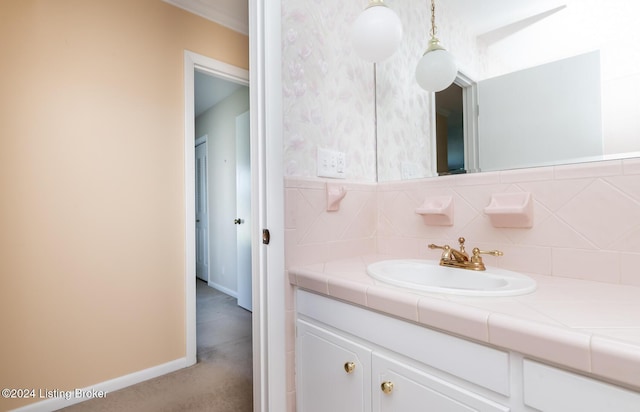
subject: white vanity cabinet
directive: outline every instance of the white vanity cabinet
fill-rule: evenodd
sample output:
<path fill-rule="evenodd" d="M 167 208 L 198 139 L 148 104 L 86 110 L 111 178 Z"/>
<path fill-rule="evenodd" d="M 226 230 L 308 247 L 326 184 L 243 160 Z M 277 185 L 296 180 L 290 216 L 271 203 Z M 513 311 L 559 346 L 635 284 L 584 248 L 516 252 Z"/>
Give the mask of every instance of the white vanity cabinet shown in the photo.
<path fill-rule="evenodd" d="M 340 335 L 302 320 L 298 320 L 297 325 L 298 351 L 297 355 L 298 411 L 311 412 L 358 412 L 362 411 L 391 412 L 397 411 L 408 412 L 429 410 L 448 412 L 469 412 L 473 411 L 504 412 L 509 409 L 427 373 L 385 353 L 381 353 Z"/>
<path fill-rule="evenodd" d="M 467 412 L 471 411 L 506 412 L 511 409 L 495 401 L 509 392 L 509 369 L 507 353 L 470 342 L 314 294 L 297 291 L 298 317 L 296 324 L 296 360 L 297 412 L 355 412 L 359 411 L 394 412 L 406 412 L 431 410 L 441 412 Z"/>
<path fill-rule="evenodd" d="M 455 412 L 481 411 L 490 412 L 565 412 L 569 411 L 592 412 L 612 411 L 619 412 L 640 412 L 640 393 L 524 358 L 521 354 L 506 351 L 453 336 L 357 306 L 298 289 L 296 295 L 297 316 L 296 325 L 296 387 L 298 412 L 416 412 L 420 411 Z"/>

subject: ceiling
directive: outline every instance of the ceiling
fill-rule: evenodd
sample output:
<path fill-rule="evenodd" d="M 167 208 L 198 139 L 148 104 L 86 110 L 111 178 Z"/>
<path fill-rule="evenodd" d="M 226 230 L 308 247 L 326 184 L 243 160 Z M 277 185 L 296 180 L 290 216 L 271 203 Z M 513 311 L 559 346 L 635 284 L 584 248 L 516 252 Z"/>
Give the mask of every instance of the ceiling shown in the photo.
<path fill-rule="evenodd" d="M 543 15 L 553 10 L 566 5 L 567 1 L 555 0 L 446 0 L 447 9 L 462 20 L 466 22 L 466 26 L 470 28 L 476 35 L 481 35 L 539 15 Z M 438 15 L 437 2 L 436 4 L 436 21 Z"/>
<path fill-rule="evenodd" d="M 482 36 L 489 41 L 507 34 L 511 30 L 517 30 L 520 25 L 527 25 L 566 6 L 567 0 L 447 0 L 446 6 L 449 11 L 463 21 L 468 28 L 478 36 Z M 234 30 L 248 35 L 248 0 L 162 0 L 166 2 Z M 195 112 L 197 116 L 234 92 L 240 85 L 202 73 L 197 72 L 195 79 Z M 436 20 L 438 11 L 436 3 Z"/>
<path fill-rule="evenodd" d="M 232 94 L 238 89 L 245 86 L 207 74 L 196 71 L 194 88 L 195 92 L 195 115 L 196 117 L 226 98 Z"/>
<path fill-rule="evenodd" d="M 248 16 L 248 0 L 162 0 L 168 3 L 215 22 L 238 32 L 248 35 L 249 31 Z"/>
<path fill-rule="evenodd" d="M 478 35 L 504 27 L 566 5 L 567 1 L 556 0 L 446 0 L 446 7 L 453 13 L 461 19 Z M 162 0 L 178 7 L 218 23 L 244 34 L 248 34 L 248 0 Z M 438 1 L 436 7 L 436 19 L 438 14 Z"/>

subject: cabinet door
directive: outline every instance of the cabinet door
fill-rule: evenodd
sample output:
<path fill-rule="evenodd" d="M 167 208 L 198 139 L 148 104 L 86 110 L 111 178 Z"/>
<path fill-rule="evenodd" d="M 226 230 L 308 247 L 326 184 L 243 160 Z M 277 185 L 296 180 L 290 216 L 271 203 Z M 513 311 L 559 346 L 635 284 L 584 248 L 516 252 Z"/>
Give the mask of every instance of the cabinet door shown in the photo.
<path fill-rule="evenodd" d="M 370 411 L 371 403 L 371 352 L 368 348 L 339 335 L 301 320 L 297 320 L 296 355 L 297 410 L 303 412 L 349 412 Z"/>
<path fill-rule="evenodd" d="M 468 412 L 472 411 L 505 412 L 511 410 L 507 407 L 496 403 L 409 365 L 403 363 L 393 358 L 377 353 L 373 353 L 372 358 L 373 412 L 423 412 L 427 411 L 448 412 Z"/>

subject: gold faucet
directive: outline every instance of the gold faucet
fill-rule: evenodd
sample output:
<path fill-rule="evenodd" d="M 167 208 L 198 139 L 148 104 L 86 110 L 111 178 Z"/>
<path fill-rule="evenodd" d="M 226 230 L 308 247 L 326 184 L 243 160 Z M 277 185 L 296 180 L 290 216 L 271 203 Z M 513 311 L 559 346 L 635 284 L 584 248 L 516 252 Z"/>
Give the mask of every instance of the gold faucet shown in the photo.
<path fill-rule="evenodd" d="M 427 245 L 431 249 L 443 249 L 439 265 L 480 271 L 487 270 L 482 259 L 481 254 L 487 254 L 495 256 L 502 256 L 504 253 L 498 250 L 487 251 L 483 251 L 478 248 L 473 248 L 471 258 L 467 253 L 464 246 L 465 238 L 461 237 L 458 239 L 459 245 L 459 250 L 453 249 L 448 245 L 440 246 L 433 244 Z"/>

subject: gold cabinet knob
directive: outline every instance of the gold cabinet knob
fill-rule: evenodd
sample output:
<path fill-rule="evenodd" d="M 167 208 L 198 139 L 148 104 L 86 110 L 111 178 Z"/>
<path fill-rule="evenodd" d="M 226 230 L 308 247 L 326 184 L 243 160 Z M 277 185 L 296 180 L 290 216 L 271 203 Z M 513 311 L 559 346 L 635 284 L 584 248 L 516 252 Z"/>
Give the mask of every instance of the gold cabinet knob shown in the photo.
<path fill-rule="evenodd" d="M 351 373 L 355 370 L 356 366 L 357 365 L 353 362 L 346 362 L 344 365 L 344 369 L 346 373 L 350 374 Z"/>
<path fill-rule="evenodd" d="M 390 394 L 393 390 L 394 386 L 393 382 L 387 381 L 386 381 L 381 384 L 381 390 L 386 394 Z"/>

